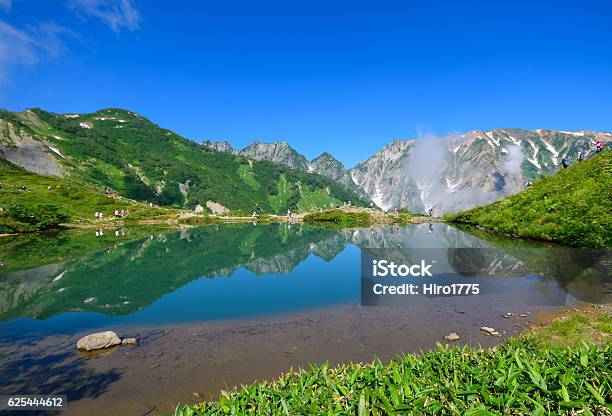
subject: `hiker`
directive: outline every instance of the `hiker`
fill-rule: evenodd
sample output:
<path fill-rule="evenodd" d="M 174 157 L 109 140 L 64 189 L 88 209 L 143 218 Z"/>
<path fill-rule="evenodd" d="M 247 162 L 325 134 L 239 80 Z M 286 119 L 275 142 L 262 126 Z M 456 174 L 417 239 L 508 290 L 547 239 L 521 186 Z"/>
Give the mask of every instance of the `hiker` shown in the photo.
<path fill-rule="evenodd" d="M 432 215 L 433 217 L 433 207 L 431 205 L 427 205 L 427 215 L 431 217 Z"/>
<path fill-rule="evenodd" d="M 585 158 L 585 154 L 582 150 L 581 152 L 579 152 L 578 158 L 578 162 L 582 162 Z"/>
<path fill-rule="evenodd" d="M 49 184 L 47 188 L 49 192 L 51 189 L 52 191 L 52 186 L 50 185 Z"/>
<path fill-rule="evenodd" d="M 399 212 L 398 208 L 396 208 L 398 207 L 394 208 L 394 215 L 397 216 L 398 216 Z"/>
<path fill-rule="evenodd" d="M 564 169 L 568 167 L 569 167 L 569 161 L 565 158 L 563 158 L 561 162 L 561 164 Z"/>
<path fill-rule="evenodd" d="M 600 152 L 604 150 L 605 143 L 604 142 L 600 140 L 598 147 L 597 152 Z"/>
<path fill-rule="evenodd" d="M 290 219 L 291 219 L 291 209 L 288 209 L 287 212 L 287 218 Z"/>
<path fill-rule="evenodd" d="M 99 213 L 97 212 L 95 212 L 95 219 L 98 220 L 99 218 Z"/>

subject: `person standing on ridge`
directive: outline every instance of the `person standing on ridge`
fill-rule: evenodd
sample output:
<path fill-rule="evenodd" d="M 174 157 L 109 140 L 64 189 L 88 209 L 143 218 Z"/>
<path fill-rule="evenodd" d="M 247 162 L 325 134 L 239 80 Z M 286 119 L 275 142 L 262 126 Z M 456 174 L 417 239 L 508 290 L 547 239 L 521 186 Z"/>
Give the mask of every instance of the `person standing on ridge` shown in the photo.
<path fill-rule="evenodd" d="M 569 161 L 565 158 L 563 158 L 561 162 L 561 166 L 565 169 L 565 168 L 569 167 Z"/>
<path fill-rule="evenodd" d="M 578 162 L 582 162 L 585 158 L 585 154 L 583 151 L 579 152 L 578 161 Z"/>

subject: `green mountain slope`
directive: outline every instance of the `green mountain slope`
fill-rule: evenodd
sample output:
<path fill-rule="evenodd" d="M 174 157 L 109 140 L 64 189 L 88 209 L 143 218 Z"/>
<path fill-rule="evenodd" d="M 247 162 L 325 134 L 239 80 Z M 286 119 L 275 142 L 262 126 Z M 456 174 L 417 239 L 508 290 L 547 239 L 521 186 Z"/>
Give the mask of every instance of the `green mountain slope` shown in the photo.
<path fill-rule="evenodd" d="M 328 206 L 350 200 L 359 205 L 367 205 L 366 201 L 329 178 L 295 170 L 274 164 L 216 151 L 184 138 L 169 130 L 160 127 L 134 112 L 118 109 L 106 109 L 90 114 L 56 114 L 37 109 L 20 113 L 0 112 L 0 152 L 5 159 L 17 162 L 31 171 L 53 173 L 56 162 L 62 175 L 81 179 L 112 190 L 131 199 L 154 202 L 161 205 L 190 208 L 211 201 L 230 209 L 252 211 L 258 208 L 264 213 L 282 213 L 289 209 L 308 209 Z M 28 151 L 38 157 L 40 163 L 31 164 L 31 157 L 27 157 Z"/>
<path fill-rule="evenodd" d="M 176 210 L 166 208 L 150 207 L 146 204 L 122 198 L 110 198 L 95 186 L 77 179 L 38 175 L 12 165 L 0 159 L 0 234 L 39 231 L 51 228 L 56 228 L 62 224 L 93 223 L 95 212 L 104 212 L 104 222 L 114 221 L 112 214 L 116 210 L 125 210 L 129 215 L 123 219 L 129 221 L 176 218 L 178 214 Z"/>
<path fill-rule="evenodd" d="M 450 220 L 482 226 L 495 232 L 555 242 L 570 246 L 581 247 L 612 247 L 612 152 L 605 151 L 581 163 L 577 163 L 551 176 L 535 181 L 532 187 L 492 204 L 448 216 Z"/>

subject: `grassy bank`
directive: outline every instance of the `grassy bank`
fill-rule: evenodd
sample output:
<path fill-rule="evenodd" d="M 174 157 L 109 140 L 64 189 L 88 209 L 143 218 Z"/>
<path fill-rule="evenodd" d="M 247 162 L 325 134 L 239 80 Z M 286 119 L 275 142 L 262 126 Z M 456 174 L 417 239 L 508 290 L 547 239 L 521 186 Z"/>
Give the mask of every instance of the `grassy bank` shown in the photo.
<path fill-rule="evenodd" d="M 317 223 L 329 225 L 335 225 L 339 227 L 369 227 L 372 223 L 372 215 L 365 212 L 350 212 L 338 209 L 330 210 L 325 211 L 308 213 L 303 218 L 303 222 Z"/>
<path fill-rule="evenodd" d="M 441 414 L 456 415 L 528 414 L 537 415 L 560 414 L 576 414 L 595 415 L 610 414 L 611 392 L 612 350 L 609 343 L 611 317 L 608 309 L 596 309 L 594 313 L 573 312 L 524 336 L 509 339 L 501 345 L 490 349 L 454 348 L 440 345 L 436 349 L 417 355 L 401 356 L 387 364 L 376 361 L 370 364 L 349 364 L 331 368 L 325 364 L 286 374 L 276 380 L 243 387 L 239 390 L 221 392 L 218 402 L 208 402 L 177 408 L 176 415 L 263 414 L 391 415 L 396 414 Z M 581 342 L 557 342 L 583 332 Z"/>
<path fill-rule="evenodd" d="M 447 220 L 476 225 L 496 233 L 554 242 L 573 247 L 612 247 L 612 167 L 612 152 L 606 151 L 584 162 L 575 164 L 549 177 L 545 177 L 533 183 L 533 186 L 518 193 L 495 203 L 456 214 L 448 215 Z"/>
<path fill-rule="evenodd" d="M 104 213 L 102 224 L 115 221 L 113 217 L 114 210 L 125 210 L 129 213 L 121 222 L 132 222 L 178 218 L 178 210 L 152 207 L 122 198 L 112 198 L 106 195 L 103 190 L 92 185 L 71 179 L 37 175 L 19 168 L 3 165 L 0 169 L 0 233 L 14 233 L 29 232 L 60 228 L 66 224 L 81 225 L 96 223 L 94 216 L 95 212 Z"/>
<path fill-rule="evenodd" d="M 367 227 L 379 225 L 406 224 L 430 220 L 431 218 L 416 214 L 404 212 L 397 214 L 391 214 L 371 209 L 355 207 L 344 207 L 342 208 L 322 211 L 310 212 L 303 216 L 302 220 L 306 222 L 341 228 L 352 228 Z"/>

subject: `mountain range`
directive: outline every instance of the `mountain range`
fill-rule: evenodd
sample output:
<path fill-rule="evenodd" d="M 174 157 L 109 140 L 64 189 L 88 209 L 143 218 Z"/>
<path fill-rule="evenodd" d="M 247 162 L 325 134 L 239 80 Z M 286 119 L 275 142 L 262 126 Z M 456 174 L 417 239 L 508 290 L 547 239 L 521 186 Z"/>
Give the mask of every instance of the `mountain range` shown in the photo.
<path fill-rule="evenodd" d="M 284 213 L 288 209 L 303 211 L 329 207 L 349 202 L 360 206 L 375 205 L 385 210 L 401 208 L 423 213 L 430 206 L 436 214 L 465 209 L 493 201 L 518 191 L 528 183 L 558 170 L 562 158 L 575 162 L 581 151 L 589 158 L 595 151 L 594 142 L 598 139 L 606 143 L 612 141 L 612 134 L 589 131 L 572 132 L 547 130 L 496 129 L 442 137 L 428 136 L 414 140 L 395 140 L 352 168 L 348 168 L 326 151 L 311 161 L 283 141 L 271 143 L 254 142 L 241 150 L 234 149 L 228 141 L 196 143 L 160 126 L 133 112 L 119 109 L 105 109 L 89 114 L 55 114 L 37 108 L 20 112 L 0 111 L 0 156 L 4 161 L 37 174 L 78 178 L 136 200 L 185 208 L 201 205 L 213 212 L 239 210 Z"/>
<path fill-rule="evenodd" d="M 557 171 L 563 158 L 567 158 L 571 163 L 577 160 L 581 151 L 589 158 L 595 151 L 594 143 L 598 139 L 606 143 L 612 141 L 612 134 L 587 131 L 572 132 L 547 130 L 496 129 L 488 131 L 473 131 L 466 134 L 440 137 L 430 136 L 415 140 L 394 140 L 378 152 L 350 169 L 328 153 L 324 153 L 311 161 L 290 147 L 287 142 L 265 143 L 256 142 L 239 151 L 233 149 L 228 142 L 204 142 L 204 145 L 217 150 L 246 156 L 256 160 L 264 160 L 327 176 L 356 192 L 367 195 L 376 205 L 385 210 L 403 208 L 416 212 L 422 212 L 430 205 L 435 212 L 442 213 L 465 209 L 491 202 L 518 191 L 529 182 Z"/>
<path fill-rule="evenodd" d="M 0 156 L 4 161 L 40 175 L 69 177 L 130 199 L 181 208 L 193 209 L 199 205 L 214 213 L 237 211 L 284 214 L 289 209 L 303 211 L 340 205 L 349 201 L 353 204 L 364 206 L 371 203 L 330 178 L 279 164 L 214 150 L 162 128 L 136 113 L 118 109 L 105 109 L 89 114 L 56 114 L 37 109 L 17 113 L 0 111 Z"/>

